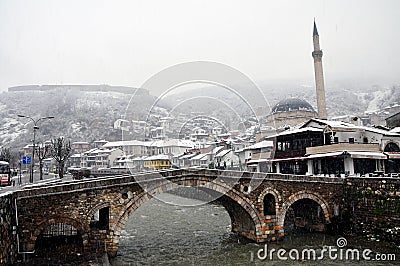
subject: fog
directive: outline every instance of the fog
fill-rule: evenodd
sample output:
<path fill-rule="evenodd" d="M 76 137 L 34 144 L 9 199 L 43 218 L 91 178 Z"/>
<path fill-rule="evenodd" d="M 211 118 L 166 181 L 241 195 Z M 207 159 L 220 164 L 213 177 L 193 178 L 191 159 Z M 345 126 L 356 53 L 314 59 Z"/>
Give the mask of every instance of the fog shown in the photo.
<path fill-rule="evenodd" d="M 158 1 L 102 1 L 38 0 L 34 1 L 0 0 L 0 91 L 12 86 L 30 84 L 106 84 L 139 87 L 154 74 L 172 65 L 199 60 L 218 62 L 228 65 L 244 73 L 257 82 L 280 82 L 293 81 L 300 84 L 313 85 L 312 33 L 313 19 L 317 22 L 321 47 L 324 52 L 323 62 L 327 86 L 338 80 L 366 80 L 372 83 L 399 83 L 400 63 L 400 41 L 399 30 L 400 2 L 395 0 L 360 0 L 348 1 L 344 0 L 330 1 L 313 0 L 291 1 L 234 1 L 230 0 L 212 1 L 178 0 Z M 153 90 L 153 94 L 161 93 Z"/>

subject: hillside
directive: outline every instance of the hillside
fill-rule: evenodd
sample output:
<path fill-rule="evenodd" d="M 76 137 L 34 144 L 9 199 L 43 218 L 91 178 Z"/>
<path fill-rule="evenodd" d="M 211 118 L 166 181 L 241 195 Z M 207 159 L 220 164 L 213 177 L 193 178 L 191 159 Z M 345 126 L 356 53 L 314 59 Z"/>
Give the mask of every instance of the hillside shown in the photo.
<path fill-rule="evenodd" d="M 47 140 L 61 135 L 73 141 L 92 141 L 101 139 L 116 140 L 121 138 L 121 132 L 113 128 L 113 124 L 115 120 L 125 116 L 129 119 L 143 119 L 147 114 L 150 105 L 154 102 L 155 98 L 147 93 L 141 93 L 131 99 L 132 95 L 136 89 L 131 88 L 131 94 L 126 92 L 86 90 L 61 86 L 56 86 L 51 89 L 45 90 L 14 90 L 0 94 L 0 146 L 5 146 L 17 148 L 21 148 L 32 140 L 32 124 L 29 119 L 16 117 L 18 113 L 36 118 L 48 116 L 54 116 L 54 119 L 40 121 L 37 139 L 39 141 Z M 127 108 L 130 101 L 129 109 Z"/>
<path fill-rule="evenodd" d="M 113 128 L 115 120 L 123 118 L 127 120 L 146 120 L 154 126 L 159 126 L 159 118 L 168 116 L 177 117 L 185 113 L 184 120 L 199 114 L 215 118 L 231 130 L 240 129 L 251 126 L 248 119 L 261 108 L 264 114 L 269 113 L 272 106 L 285 97 L 297 97 L 307 100 L 315 108 L 316 104 L 314 88 L 305 86 L 284 86 L 280 88 L 262 84 L 261 88 L 266 100 L 255 94 L 250 92 L 243 85 L 239 90 L 243 97 L 224 90 L 219 90 L 214 87 L 207 87 L 188 90 L 167 96 L 153 106 L 156 101 L 156 97 L 151 95 L 145 90 L 126 87 L 117 87 L 102 85 L 97 86 L 93 85 L 27 86 L 14 87 L 7 92 L 0 93 L 0 146 L 4 146 L 19 149 L 32 141 L 32 124 L 29 119 L 16 117 L 18 113 L 36 118 L 53 115 L 55 119 L 40 121 L 36 140 L 42 141 L 54 138 L 61 135 L 73 141 L 91 141 L 105 139 L 110 141 L 121 139 L 122 131 Z M 363 87 L 341 87 L 326 88 L 328 113 L 330 117 L 344 115 L 362 115 L 366 112 L 379 111 L 386 117 L 399 108 L 390 108 L 390 106 L 399 106 L 400 100 L 400 86 L 393 86 L 388 88 L 379 86 Z M 144 137 L 137 133 L 132 133 L 123 137 L 132 139 Z"/>

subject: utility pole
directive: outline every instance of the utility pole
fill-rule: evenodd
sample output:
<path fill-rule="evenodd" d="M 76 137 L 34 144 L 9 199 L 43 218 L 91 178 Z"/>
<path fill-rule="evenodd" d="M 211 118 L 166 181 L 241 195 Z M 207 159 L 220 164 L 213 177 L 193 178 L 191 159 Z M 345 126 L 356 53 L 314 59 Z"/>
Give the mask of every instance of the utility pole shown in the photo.
<path fill-rule="evenodd" d="M 33 175 L 35 160 L 35 148 L 36 130 L 40 128 L 37 125 L 39 121 L 46 119 L 52 119 L 55 117 L 53 116 L 42 117 L 36 120 L 29 116 L 18 114 L 17 116 L 22 118 L 26 118 L 30 119 L 34 123 L 33 132 L 33 144 L 32 159 L 30 175 L 30 183 L 33 183 Z"/>

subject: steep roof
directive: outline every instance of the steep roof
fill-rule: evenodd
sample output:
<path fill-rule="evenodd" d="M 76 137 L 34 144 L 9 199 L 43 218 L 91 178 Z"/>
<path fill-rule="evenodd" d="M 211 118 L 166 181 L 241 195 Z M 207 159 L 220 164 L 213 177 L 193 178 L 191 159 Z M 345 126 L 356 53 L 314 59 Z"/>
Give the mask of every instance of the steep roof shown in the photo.
<path fill-rule="evenodd" d="M 314 20 L 313 35 L 314 36 L 319 36 L 317 29 L 316 23 L 315 22 L 315 18 Z"/>

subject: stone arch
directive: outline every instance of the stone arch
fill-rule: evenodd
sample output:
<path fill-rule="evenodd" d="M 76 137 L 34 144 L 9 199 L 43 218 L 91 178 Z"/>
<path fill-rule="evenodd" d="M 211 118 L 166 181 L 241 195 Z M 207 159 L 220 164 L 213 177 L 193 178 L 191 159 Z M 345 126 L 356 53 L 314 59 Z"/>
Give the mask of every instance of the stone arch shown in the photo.
<path fill-rule="evenodd" d="M 264 199 L 266 195 L 270 194 L 274 196 L 275 200 L 275 206 L 276 214 L 278 214 L 279 206 L 282 201 L 282 198 L 279 192 L 275 189 L 271 187 L 269 187 L 265 189 L 264 190 L 259 196 L 257 200 L 260 204 L 261 202 L 260 212 L 263 213 L 264 213 Z"/>
<path fill-rule="evenodd" d="M 112 240 L 113 246 L 108 248 L 108 254 L 112 257 L 116 255 L 118 248 L 120 232 L 125 228 L 125 225 L 131 215 L 144 203 L 153 198 L 153 195 L 160 194 L 175 189 L 176 187 L 166 182 L 180 183 L 179 179 L 175 181 L 171 180 L 167 180 L 152 188 L 146 192 L 143 191 L 128 201 L 125 208 L 115 219 L 110 229 L 113 233 Z M 257 240 L 256 231 L 261 225 L 261 218 L 258 212 L 248 198 L 242 196 L 241 192 L 229 187 L 223 183 L 209 182 L 210 180 L 201 177 L 192 187 L 197 187 L 204 188 L 221 193 L 222 195 L 226 196 L 231 200 L 239 205 L 243 211 L 247 214 L 254 226 L 254 232 L 240 232 L 245 236 Z M 232 212 L 227 209 L 232 222 L 234 218 L 230 215 L 235 215 Z"/>
<path fill-rule="evenodd" d="M 330 223 L 330 216 L 329 207 L 328 203 L 324 200 L 322 196 L 316 193 L 309 191 L 300 191 L 298 192 L 293 194 L 283 203 L 281 211 L 278 218 L 277 225 L 283 227 L 284 225 L 286 214 L 291 205 L 299 200 L 305 199 L 309 199 L 314 201 L 318 204 L 319 204 L 323 212 L 325 220 L 326 223 Z"/>
<path fill-rule="evenodd" d="M 108 208 L 106 207 L 112 208 L 112 204 L 113 205 L 111 201 L 107 200 L 108 201 L 103 201 L 97 204 L 90 208 L 90 209 L 87 213 L 87 222 L 89 225 L 90 227 L 90 223 L 94 214 L 98 211 L 104 208 Z"/>
<path fill-rule="evenodd" d="M 31 239 L 35 242 L 37 238 L 44 229 L 52 224 L 59 223 L 63 223 L 68 224 L 76 228 L 80 233 L 81 234 L 84 241 L 87 240 L 87 230 L 82 223 L 74 219 L 67 217 L 63 217 L 57 216 L 59 217 L 53 217 L 45 219 L 42 220 L 38 225 L 33 232 L 32 238 Z"/>
<path fill-rule="evenodd" d="M 79 233 L 82 239 L 83 250 L 84 249 L 85 250 L 89 242 L 88 233 L 87 235 L 88 230 L 82 223 L 74 219 L 67 217 L 63 217 L 57 216 L 59 217 L 52 217 L 47 219 L 43 219 L 38 225 L 33 232 L 33 234 L 31 238 L 30 237 L 30 241 L 33 241 L 27 246 L 35 247 L 36 243 L 37 240 L 40 235 L 47 227 L 53 225 L 51 224 L 63 223 L 71 226 L 75 228 Z"/>
<path fill-rule="evenodd" d="M 399 146 L 396 142 L 390 141 L 386 143 L 384 148 L 384 152 L 400 152 L 400 150 Z"/>

